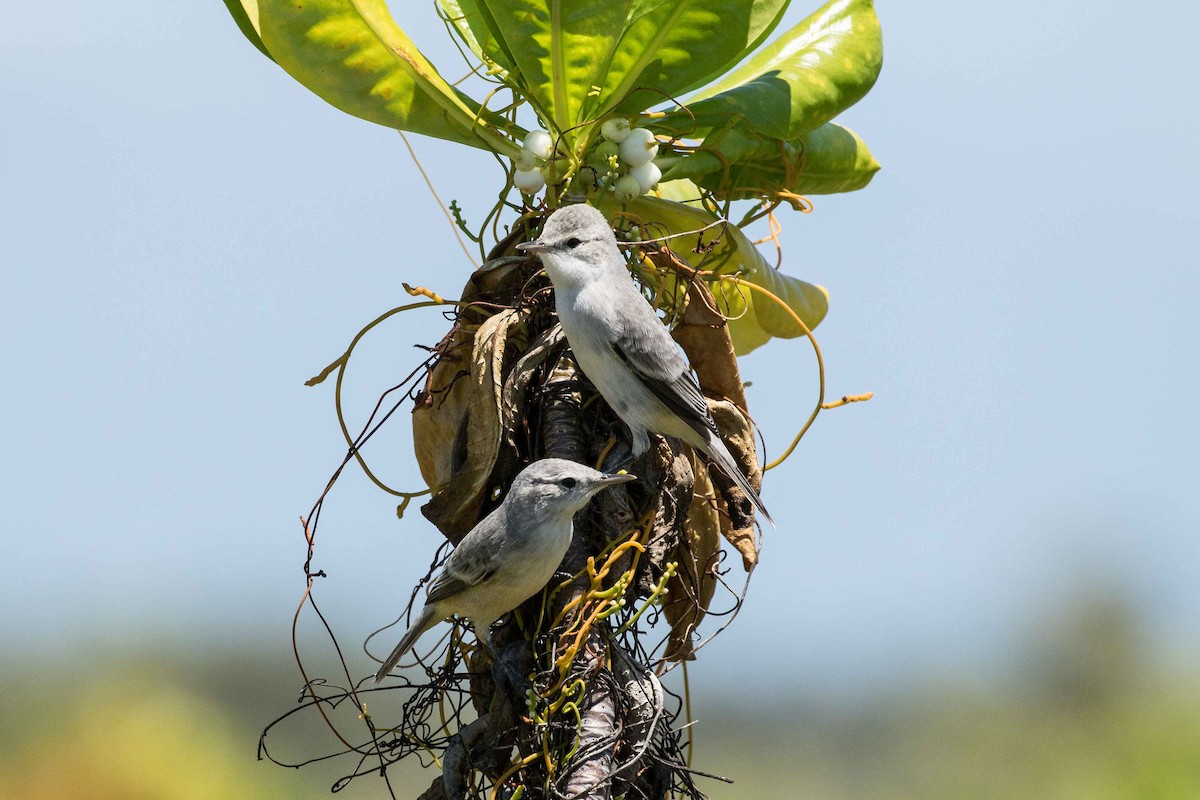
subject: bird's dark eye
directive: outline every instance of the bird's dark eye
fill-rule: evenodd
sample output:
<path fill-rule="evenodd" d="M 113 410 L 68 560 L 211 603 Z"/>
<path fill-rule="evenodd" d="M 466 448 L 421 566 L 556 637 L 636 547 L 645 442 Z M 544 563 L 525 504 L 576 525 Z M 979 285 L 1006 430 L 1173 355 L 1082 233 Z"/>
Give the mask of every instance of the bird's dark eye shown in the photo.
<path fill-rule="evenodd" d="M 581 240 L 575 237 L 572 237 L 565 242 L 565 246 L 570 249 L 573 249 L 577 247 L 582 243 Z"/>
<path fill-rule="evenodd" d="M 561 480 L 561 485 L 567 489 L 574 488 L 577 484 L 577 479 L 570 477 Z"/>

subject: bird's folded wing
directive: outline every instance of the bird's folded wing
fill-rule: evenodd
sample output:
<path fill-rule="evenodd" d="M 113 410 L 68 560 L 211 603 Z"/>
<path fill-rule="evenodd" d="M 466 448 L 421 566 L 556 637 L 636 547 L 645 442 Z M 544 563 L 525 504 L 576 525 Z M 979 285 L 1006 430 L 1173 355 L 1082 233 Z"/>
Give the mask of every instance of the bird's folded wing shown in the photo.
<path fill-rule="evenodd" d="M 643 336 L 622 335 L 612 344 L 615 352 L 649 391 L 672 412 L 703 436 L 707 432 L 717 433 L 716 426 L 700 388 L 674 344 L 665 334 L 660 337 L 648 332 Z"/>
<path fill-rule="evenodd" d="M 471 541 L 469 536 L 451 553 L 442 572 L 436 577 L 431 585 L 426 601 L 427 605 L 449 598 L 484 582 L 493 576 L 499 567 L 500 555 L 498 548 L 483 546 L 473 546 L 481 543 Z"/>

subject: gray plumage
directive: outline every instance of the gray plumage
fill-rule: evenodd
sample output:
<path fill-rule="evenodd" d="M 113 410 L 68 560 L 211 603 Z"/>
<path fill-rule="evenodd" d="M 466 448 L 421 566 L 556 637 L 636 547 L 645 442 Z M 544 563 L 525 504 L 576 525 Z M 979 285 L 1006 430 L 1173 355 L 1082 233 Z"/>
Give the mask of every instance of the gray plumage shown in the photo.
<path fill-rule="evenodd" d="M 581 369 L 630 430 L 634 458 L 649 448 L 648 431 L 678 438 L 705 454 L 743 491 L 769 522 L 770 515 L 720 438 L 715 423 L 697 381 L 669 333 L 631 279 L 610 226 L 598 209 L 579 204 L 560 208 L 549 217 L 538 240 L 517 246 L 539 255 L 554 286 L 557 311 L 564 333 Z"/>
<path fill-rule="evenodd" d="M 496 620 L 532 596 L 548 582 L 560 564 L 571 542 L 574 514 L 603 488 L 636 479 L 628 474 L 609 475 L 564 459 L 541 459 L 519 472 L 502 504 L 481 521 L 462 539 L 430 586 L 424 608 L 375 675 L 375 683 L 380 683 L 424 632 L 452 614 L 470 619 L 478 638 L 490 649 L 489 629 Z"/>

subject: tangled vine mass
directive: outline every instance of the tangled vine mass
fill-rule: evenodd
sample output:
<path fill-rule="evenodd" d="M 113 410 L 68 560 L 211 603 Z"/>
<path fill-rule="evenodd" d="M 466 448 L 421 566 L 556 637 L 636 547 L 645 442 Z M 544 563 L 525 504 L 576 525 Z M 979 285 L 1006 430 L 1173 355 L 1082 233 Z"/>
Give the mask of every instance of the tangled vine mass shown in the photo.
<path fill-rule="evenodd" d="M 513 254 L 544 217 L 527 212 L 469 280 L 458 301 L 447 301 L 427 289 L 407 287 L 411 294 L 428 299 L 394 309 L 368 325 L 312 385 L 337 372 L 338 418 L 351 447 L 304 523 L 306 589 L 296 617 L 307 607 L 318 616 L 341 663 L 338 678 L 310 675 L 296 639 L 296 656 L 304 681 L 300 703 L 267 726 L 260 740 L 260 756 L 290 767 L 337 757 L 355 765 L 332 788 L 334 792 L 364 775 L 381 775 L 394 798 L 387 767 L 409 756 L 441 768 L 422 800 L 473 798 L 703 798 L 697 779 L 727 780 L 692 767 L 687 697 L 667 689 L 665 675 L 688 660 L 737 615 L 760 550 L 751 504 L 735 485 L 680 442 L 662 437 L 628 468 L 639 480 L 600 495 L 575 520 L 574 539 L 555 579 L 493 629 L 498 665 L 459 621 L 434 646 L 417 646 L 411 667 L 377 688 L 350 666 L 314 595 L 317 529 L 326 496 L 344 468 L 354 459 L 381 488 L 401 498 L 400 515 L 414 495 L 393 490 L 373 475 L 362 454 L 363 445 L 410 401 L 416 452 L 424 480 L 436 489 L 420 510 L 448 539 L 410 599 L 405 618 L 450 550 L 501 498 L 521 467 L 542 457 L 564 458 L 610 471 L 630 462 L 628 433 L 575 364 L 554 314 L 551 286 L 534 257 Z M 723 440 L 756 489 L 762 484 L 754 433 L 723 311 L 708 286 L 715 276 L 653 240 L 629 243 L 629 262 L 694 367 Z M 397 312 L 444 305 L 451 328 L 413 372 L 383 395 L 359 436 L 351 436 L 340 407 L 340 384 L 354 347 L 372 328 Z M 283 758 L 271 750 L 269 734 L 284 722 L 310 724 L 318 718 L 340 742 L 335 751 Z M 405 695 L 396 719 L 375 715 L 377 692 Z M 725 231 L 697 232 L 693 256 L 711 251 Z M 742 563 L 729 566 L 725 540 Z M 642 221 L 633 238 L 654 229 Z M 358 712 L 345 723 L 347 706 Z"/>
<path fill-rule="evenodd" d="M 483 261 L 455 300 L 405 285 L 415 301 L 386 312 L 359 331 L 341 356 L 307 383 L 314 386 L 335 375 L 334 404 L 348 451 L 303 523 L 305 587 L 293 621 L 293 644 L 302 684 L 299 704 L 268 725 L 260 740 L 260 757 L 293 767 L 330 759 L 349 765 L 332 790 L 375 775 L 397 796 L 389 768 L 407 757 L 438 770 L 421 800 L 577 800 L 703 798 L 699 779 L 717 779 L 692 765 L 687 663 L 737 616 L 761 548 L 750 496 L 686 445 L 662 436 L 634 460 L 628 431 L 576 364 L 556 318 L 552 288 L 536 259 L 515 246 L 535 238 L 550 211 L 586 201 L 615 226 L 634 280 L 687 356 L 719 435 L 750 490 L 759 492 L 763 473 L 786 459 L 823 409 L 870 398 L 868 393 L 825 403 L 824 363 L 812 331 L 829 309 L 825 289 L 784 273 L 776 209 L 812 210 L 807 195 L 855 191 L 868 185 L 880 166 L 861 139 L 833 119 L 872 89 L 883 62 L 882 39 L 872 0 L 830 0 L 778 36 L 789 0 L 635 3 L 586 2 L 564 15 L 557 3 L 438 0 L 435 7 L 470 70 L 457 82 L 444 78 L 390 15 L 383 0 L 224 0 L 238 27 L 256 49 L 321 98 L 350 115 L 399 131 L 427 135 L 489 153 L 504 173 L 494 204 L 474 231 L 455 202 L 443 209 L 468 257 Z M 382 685 L 348 657 L 316 598 L 318 530 L 328 493 L 351 461 L 397 502 L 401 517 L 415 498 L 429 495 L 420 510 L 447 539 L 412 595 L 404 620 L 457 543 L 502 501 L 514 477 L 529 463 L 551 456 L 611 472 L 623 466 L 638 479 L 604 491 L 577 515 L 565 559 L 546 588 L 500 619 L 486 648 L 461 620 L 437 643 L 419 645 Z M 800 432 L 774 461 L 762 465 L 736 357 L 778 339 L 807 338 L 816 356 L 819 396 Z M 340 405 L 343 379 L 358 342 L 394 315 L 422 308 L 440 308 L 450 328 L 409 374 L 383 393 L 366 423 L 353 434 Z M 414 447 L 427 492 L 402 492 L 378 479 L 363 453 L 369 440 L 410 405 Z M 335 746 L 299 756 L 281 755 L 282 728 L 325 726 Z M 313 614 L 328 648 L 315 655 L 296 630 Z M 755 243 L 743 229 L 765 218 L 771 234 Z M 732 204 L 753 201 L 735 225 Z M 311 666 L 336 656 L 333 673 Z M 775 265 L 756 245 L 774 244 Z M 371 635 L 362 648 L 379 662 Z"/>

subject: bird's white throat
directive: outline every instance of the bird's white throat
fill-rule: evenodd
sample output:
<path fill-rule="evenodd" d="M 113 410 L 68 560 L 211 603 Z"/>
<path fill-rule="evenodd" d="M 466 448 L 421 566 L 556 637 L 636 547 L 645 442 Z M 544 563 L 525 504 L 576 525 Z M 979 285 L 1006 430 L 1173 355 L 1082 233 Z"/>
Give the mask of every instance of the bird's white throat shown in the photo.
<path fill-rule="evenodd" d="M 600 270 L 597 266 L 583 259 L 568 253 L 546 253 L 543 262 L 558 295 L 577 293 L 598 277 Z"/>

